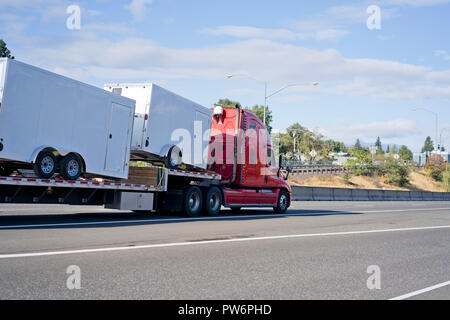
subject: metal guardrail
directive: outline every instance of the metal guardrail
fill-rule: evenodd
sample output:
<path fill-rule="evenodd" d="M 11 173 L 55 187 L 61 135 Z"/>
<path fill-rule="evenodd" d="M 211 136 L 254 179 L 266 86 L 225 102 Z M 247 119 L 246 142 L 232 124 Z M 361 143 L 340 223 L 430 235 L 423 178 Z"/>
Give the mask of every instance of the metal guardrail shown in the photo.
<path fill-rule="evenodd" d="M 294 176 L 303 175 L 320 175 L 333 174 L 333 175 L 345 173 L 347 169 L 345 167 L 338 165 L 298 165 L 292 166 L 286 165 L 283 167 L 288 168 L 289 168 L 290 172 L 290 174 Z"/>
<path fill-rule="evenodd" d="M 450 201 L 450 193 L 446 192 L 405 191 L 360 189 L 332 188 L 292 186 L 292 200 L 295 201 Z"/>

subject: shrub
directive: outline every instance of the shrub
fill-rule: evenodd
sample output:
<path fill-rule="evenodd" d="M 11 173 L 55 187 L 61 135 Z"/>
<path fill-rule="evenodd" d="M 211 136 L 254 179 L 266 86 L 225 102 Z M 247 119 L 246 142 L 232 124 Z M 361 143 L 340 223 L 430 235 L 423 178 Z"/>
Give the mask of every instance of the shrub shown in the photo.
<path fill-rule="evenodd" d="M 401 187 L 403 187 L 409 184 L 409 168 L 402 163 L 392 158 L 390 158 L 381 164 L 377 166 L 378 174 L 385 177 L 386 183 Z"/>
<path fill-rule="evenodd" d="M 443 186 L 446 192 L 450 192 L 450 164 L 447 164 L 446 167 L 445 171 L 443 173 Z"/>
<path fill-rule="evenodd" d="M 427 159 L 427 161 L 425 165 L 425 169 L 427 170 L 428 175 L 430 175 L 434 180 L 439 181 L 443 181 L 443 174 L 446 169 L 447 164 L 446 163 L 442 157 L 438 155 L 433 155 Z"/>

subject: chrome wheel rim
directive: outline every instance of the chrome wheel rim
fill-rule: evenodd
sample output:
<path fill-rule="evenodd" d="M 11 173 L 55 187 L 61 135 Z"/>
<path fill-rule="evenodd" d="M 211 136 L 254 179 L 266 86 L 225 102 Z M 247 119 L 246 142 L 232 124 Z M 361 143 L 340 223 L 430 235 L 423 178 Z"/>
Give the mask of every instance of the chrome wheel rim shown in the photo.
<path fill-rule="evenodd" d="M 200 198 L 198 194 L 194 192 L 190 195 L 188 203 L 190 210 L 194 212 L 197 211 L 200 205 Z"/>
<path fill-rule="evenodd" d="M 280 205 L 279 203 L 280 208 L 284 210 L 287 206 L 287 196 L 283 194 L 282 196 L 281 194 L 280 201 Z"/>
<path fill-rule="evenodd" d="M 45 156 L 41 162 L 41 169 L 44 174 L 49 174 L 53 172 L 55 166 L 53 158 L 49 156 Z"/>
<path fill-rule="evenodd" d="M 212 194 L 210 200 L 210 208 L 214 211 L 218 210 L 220 205 L 219 196 L 216 194 Z"/>
<path fill-rule="evenodd" d="M 67 171 L 68 175 L 74 177 L 77 175 L 78 175 L 80 169 L 79 165 L 77 161 L 73 159 L 74 160 L 70 160 L 67 165 Z"/>

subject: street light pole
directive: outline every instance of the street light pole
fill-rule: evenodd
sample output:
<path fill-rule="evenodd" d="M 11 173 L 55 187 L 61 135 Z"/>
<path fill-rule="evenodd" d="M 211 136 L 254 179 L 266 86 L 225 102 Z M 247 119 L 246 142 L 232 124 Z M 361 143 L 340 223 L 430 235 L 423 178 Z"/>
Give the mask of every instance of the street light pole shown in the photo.
<path fill-rule="evenodd" d="M 290 87 L 303 85 L 301 84 L 292 84 L 285 86 L 278 90 L 268 95 L 267 92 L 268 87 L 267 82 L 268 81 L 264 81 L 265 91 L 264 100 L 263 121 L 263 122 L 265 126 L 267 125 L 266 120 L 267 99 Z M 244 76 L 254 80 L 258 82 L 262 82 L 261 81 L 248 75 L 242 74 L 231 74 L 226 76 L 228 77 L 226 78 L 230 79 L 236 76 Z M 313 82 L 312 85 L 314 86 L 318 86 L 320 82 Z"/>
<path fill-rule="evenodd" d="M 266 126 L 266 116 L 267 100 L 267 81 L 265 81 L 265 95 L 264 106 L 263 117 L 264 121 L 262 122 L 264 122 L 264 126 Z"/>
<path fill-rule="evenodd" d="M 443 133 L 447 130 L 450 130 L 450 127 L 445 127 L 441 130 L 440 137 L 440 141 L 439 139 L 440 147 L 440 151 L 442 148 L 442 137 Z"/>

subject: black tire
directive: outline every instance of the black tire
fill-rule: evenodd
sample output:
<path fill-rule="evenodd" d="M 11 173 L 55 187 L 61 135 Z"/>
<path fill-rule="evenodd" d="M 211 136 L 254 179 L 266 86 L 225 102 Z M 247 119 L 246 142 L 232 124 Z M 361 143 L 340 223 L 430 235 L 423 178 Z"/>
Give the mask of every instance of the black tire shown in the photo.
<path fill-rule="evenodd" d="M 283 190 L 281 190 L 278 197 L 277 206 L 273 208 L 275 212 L 275 213 L 284 214 L 287 210 L 289 208 L 290 202 L 289 195 L 287 191 Z"/>
<path fill-rule="evenodd" d="M 3 164 L 1 164 L 0 167 L 0 176 L 10 176 L 15 170 L 15 169 Z"/>
<path fill-rule="evenodd" d="M 83 166 L 80 157 L 75 154 L 67 154 L 60 162 L 60 173 L 62 177 L 66 180 L 76 180 L 82 175 L 83 171 Z"/>
<path fill-rule="evenodd" d="M 205 195 L 204 200 L 203 210 L 206 215 L 211 216 L 217 216 L 220 214 L 220 210 L 222 205 L 222 195 L 221 190 L 217 187 L 212 187 L 208 189 Z"/>
<path fill-rule="evenodd" d="M 54 153 L 50 151 L 45 150 L 40 152 L 37 157 L 34 166 L 34 171 L 35 173 L 39 178 L 48 179 L 52 177 L 55 174 L 57 165 L 57 159 Z"/>
<path fill-rule="evenodd" d="M 201 188 L 199 188 L 195 186 L 190 186 L 185 189 L 183 195 L 183 206 L 184 212 L 187 216 L 192 217 L 197 217 L 199 216 L 202 209 L 203 199 L 202 193 L 200 189 Z"/>

